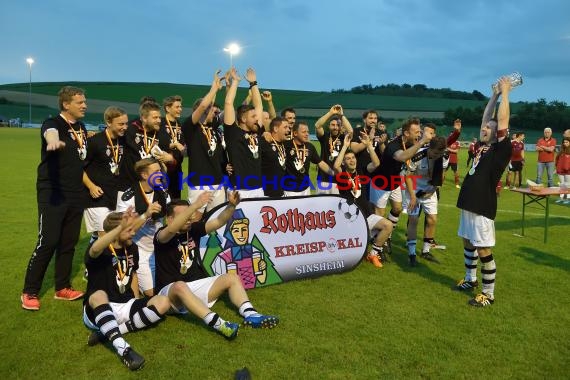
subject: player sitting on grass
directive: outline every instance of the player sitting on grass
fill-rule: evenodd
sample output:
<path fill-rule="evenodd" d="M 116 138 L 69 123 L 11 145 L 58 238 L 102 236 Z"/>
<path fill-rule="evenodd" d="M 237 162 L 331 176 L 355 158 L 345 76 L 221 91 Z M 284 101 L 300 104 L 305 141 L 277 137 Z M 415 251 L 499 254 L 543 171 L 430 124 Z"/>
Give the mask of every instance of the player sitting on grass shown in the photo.
<path fill-rule="evenodd" d="M 139 290 L 137 277 L 138 259 L 139 259 L 137 245 L 132 243 L 132 239 L 136 231 L 142 224 L 139 216 L 130 209 L 123 213 L 115 212 L 108 215 L 104 221 L 103 227 L 106 234 L 93 243 L 86 253 L 85 262 L 89 274 L 86 295 L 84 299 L 83 319 L 86 326 L 94 331 L 89 338 L 88 345 L 94 345 L 105 338 L 110 341 L 124 364 L 131 370 L 136 370 L 144 366 L 144 358 L 134 351 L 124 339 L 123 334 L 145 328 L 160 322 L 170 306 L 168 298 L 161 296 L 139 299 Z"/>
<path fill-rule="evenodd" d="M 244 319 L 244 325 L 256 328 L 266 327 L 271 328 L 277 325 L 279 321 L 277 317 L 259 314 L 251 303 L 237 274 L 230 273 L 209 277 L 203 267 L 199 252 L 200 238 L 225 225 L 235 211 L 235 207 L 241 201 L 237 190 L 228 194 L 229 204 L 216 218 L 212 218 L 206 222 L 197 220 L 200 214 L 195 212 L 212 200 L 212 193 L 203 192 L 191 206 L 186 200 L 176 200 L 167 205 L 167 225 L 157 231 L 154 240 L 156 260 L 156 287 L 161 295 L 168 296 L 172 304 L 171 311 L 182 314 L 191 312 L 228 339 L 232 339 L 237 336 L 239 325 L 222 319 L 218 314 L 209 309 L 226 290 L 231 302 L 239 309 L 239 313 Z"/>

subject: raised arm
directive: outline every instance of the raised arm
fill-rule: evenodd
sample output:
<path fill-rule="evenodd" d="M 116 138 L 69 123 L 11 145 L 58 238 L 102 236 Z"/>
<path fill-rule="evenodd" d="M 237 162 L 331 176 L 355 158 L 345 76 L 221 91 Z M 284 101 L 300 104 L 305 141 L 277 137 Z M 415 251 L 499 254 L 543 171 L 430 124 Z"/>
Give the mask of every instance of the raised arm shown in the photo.
<path fill-rule="evenodd" d="M 422 138 L 409 148 L 405 150 L 399 150 L 394 153 L 394 159 L 401 162 L 405 162 L 413 157 L 422 146 L 428 143 L 434 137 L 433 132 L 429 129 L 424 131 Z"/>
<path fill-rule="evenodd" d="M 493 118 L 494 112 L 499 95 L 500 94 L 496 93 L 493 89 L 493 92 L 490 98 L 484 111 L 484 113 L 482 119 L 481 128 L 482 128 Z"/>
<path fill-rule="evenodd" d="M 201 193 L 197 200 L 191 204 L 188 208 L 174 218 L 167 226 L 167 227 L 161 230 L 160 231 L 157 236 L 157 240 L 162 243 L 165 243 L 171 240 L 191 217 L 198 210 L 212 200 L 212 194 L 206 191 Z"/>
<path fill-rule="evenodd" d="M 222 87 L 221 80 L 220 76 L 219 78 L 220 71 L 219 69 L 214 75 L 214 79 L 213 79 L 211 87 L 209 91 L 202 99 L 198 107 L 193 111 L 192 116 L 191 115 L 193 124 L 197 124 L 200 120 L 208 108 L 210 106 L 214 103 L 217 92 Z"/>
<path fill-rule="evenodd" d="M 252 68 L 248 68 L 246 72 L 245 78 L 249 83 L 251 93 L 252 103 L 254 107 L 258 122 L 258 123 L 262 123 L 263 117 L 263 106 L 258 84 L 255 70 Z"/>
<path fill-rule="evenodd" d="M 315 129 L 318 137 L 320 137 L 324 135 L 324 125 L 332 116 L 341 114 L 341 106 L 339 105 L 333 105 L 327 113 L 322 116 L 316 121 L 315 125 Z"/>
<path fill-rule="evenodd" d="M 236 71 L 235 67 L 232 67 L 229 72 L 229 77 L 231 81 L 231 85 L 227 89 L 226 95 L 224 103 L 224 125 L 233 125 L 236 120 L 236 115 L 235 111 L 234 102 L 236 95 L 238 84 L 241 79 Z"/>
<path fill-rule="evenodd" d="M 271 92 L 266 90 L 267 91 L 263 91 L 261 95 L 263 99 L 267 102 L 267 110 L 269 114 L 271 120 L 272 120 L 277 116 L 275 107 L 272 99 L 272 95 Z"/>
<path fill-rule="evenodd" d="M 93 258 L 97 258 L 103 251 L 107 247 L 115 241 L 119 236 L 122 231 L 128 228 L 133 226 L 137 218 L 137 216 L 134 212 L 132 207 L 129 207 L 123 214 L 120 224 L 115 228 L 104 235 L 98 238 L 93 244 L 89 250 L 89 255 Z"/>
<path fill-rule="evenodd" d="M 372 140 L 366 133 L 362 132 L 361 133 L 361 139 L 364 144 L 365 142 L 367 152 L 369 153 L 371 160 L 371 162 L 367 164 L 366 170 L 370 173 L 372 173 L 379 165 L 380 167 L 380 160 L 376 152 L 376 149 L 374 149 Z"/>
<path fill-rule="evenodd" d="M 206 223 L 205 230 L 208 235 L 211 232 L 216 230 L 222 226 L 226 224 L 233 214 L 237 205 L 240 203 L 241 199 L 238 191 L 235 190 L 228 194 L 228 204 L 224 210 L 215 218 L 207 221 Z"/>
<path fill-rule="evenodd" d="M 498 121 L 497 138 L 499 142 L 507 137 L 507 130 L 509 125 L 510 115 L 509 93 L 511 89 L 511 84 L 510 80 L 506 77 L 502 77 L 499 82 L 501 93 L 502 98 L 499 106 L 497 123 Z"/>
<path fill-rule="evenodd" d="M 342 172 L 342 165 L 346 151 L 350 147 L 352 138 L 352 134 L 346 134 L 344 138 L 343 145 L 337 157 L 334 162 L 333 167 L 334 172 L 338 174 Z"/>
<path fill-rule="evenodd" d="M 341 108 L 340 112 L 341 111 L 342 127 L 343 128 L 345 133 L 348 133 L 353 134 L 353 129 L 350 122 L 346 116 L 344 115 L 344 111 L 342 107 Z"/>

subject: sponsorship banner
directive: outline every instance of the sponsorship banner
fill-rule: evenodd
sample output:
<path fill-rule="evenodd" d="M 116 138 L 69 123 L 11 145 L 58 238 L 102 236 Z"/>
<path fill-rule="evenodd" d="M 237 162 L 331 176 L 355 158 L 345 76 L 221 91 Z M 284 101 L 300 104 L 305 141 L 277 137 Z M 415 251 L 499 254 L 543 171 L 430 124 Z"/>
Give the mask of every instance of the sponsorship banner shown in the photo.
<path fill-rule="evenodd" d="M 365 253 L 368 240 L 368 232 L 367 223 L 360 209 L 354 204 L 349 205 L 343 197 L 333 195 L 298 197 L 275 199 L 246 199 L 241 202 L 226 225 L 202 238 L 200 246 L 200 252 L 206 271 L 211 275 L 233 272 L 239 275 L 245 288 L 250 289 L 295 280 L 349 271 L 357 265 Z M 207 219 L 214 218 L 226 208 L 226 203 L 215 209 Z"/>

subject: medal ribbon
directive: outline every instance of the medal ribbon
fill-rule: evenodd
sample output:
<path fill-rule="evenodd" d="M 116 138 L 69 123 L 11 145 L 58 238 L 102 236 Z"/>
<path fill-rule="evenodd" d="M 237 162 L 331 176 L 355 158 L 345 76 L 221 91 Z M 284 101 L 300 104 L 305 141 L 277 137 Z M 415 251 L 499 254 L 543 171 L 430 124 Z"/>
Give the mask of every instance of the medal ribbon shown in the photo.
<path fill-rule="evenodd" d="M 117 266 L 119 274 L 119 279 L 122 283 L 123 278 L 126 276 L 126 272 L 124 273 L 123 273 L 120 261 L 112 244 L 109 244 L 109 248 L 111 251 L 113 255 L 117 260 Z M 126 263 L 128 267 L 128 256 L 127 251 L 125 247 L 123 247 L 126 259 Z"/>
<path fill-rule="evenodd" d="M 60 115 L 64 120 L 67 124 L 73 133 L 78 144 L 80 149 L 82 149 L 83 148 L 84 134 L 83 130 L 80 127 L 79 135 L 77 132 L 72 126 L 70 122 L 62 115 Z"/>
<path fill-rule="evenodd" d="M 299 155 L 299 150 L 296 143 L 294 141 L 293 144 L 295 148 L 297 158 L 302 161 L 303 167 L 306 159 L 306 154 L 307 148 L 306 150 L 305 146 L 303 142 L 303 149 L 301 149 L 302 153 L 303 151 L 302 160 L 300 154 Z"/>
<path fill-rule="evenodd" d="M 142 185 L 139 181 L 139 187 L 143 196 L 143 200 L 144 199 L 146 204 L 148 205 L 146 206 L 150 206 L 150 201 L 149 201 L 143 188 L 142 189 Z"/>
<path fill-rule="evenodd" d="M 166 121 L 170 131 L 170 135 L 173 142 L 178 142 L 176 129 L 177 131 L 178 127 L 178 123 L 179 122 L 175 121 L 175 125 L 173 128 L 169 121 L 168 117 L 165 117 Z"/>
<path fill-rule="evenodd" d="M 146 129 L 143 128 L 144 135 L 144 139 L 143 141 L 145 153 L 148 154 L 153 146 L 154 146 L 156 134 L 156 131 L 155 131 L 151 141 L 150 145 L 148 145 L 147 138 L 147 134 Z"/>
<path fill-rule="evenodd" d="M 188 236 L 188 232 L 186 232 L 186 244 L 181 244 L 179 245 L 180 249 L 182 252 L 182 257 L 181 259 L 184 266 L 189 256 L 188 251 L 189 253 L 188 242 L 189 238 Z"/>
<path fill-rule="evenodd" d="M 206 139 L 209 150 L 211 147 L 212 135 L 213 133 L 211 128 L 206 126 L 202 124 L 200 124 L 202 131 L 202 132 Z M 212 152 L 213 154 L 213 149 Z"/>
<path fill-rule="evenodd" d="M 279 159 L 280 157 L 281 161 L 285 161 L 285 150 L 284 146 L 276 141 L 272 135 L 271 136 L 272 140 L 276 147 L 277 147 L 278 151 Z"/>
<path fill-rule="evenodd" d="M 332 137 L 331 135 L 329 138 L 329 153 L 332 157 L 332 153 L 334 149 L 334 147 L 336 143 L 339 139 L 340 133 L 333 142 Z"/>
<path fill-rule="evenodd" d="M 485 151 L 489 148 L 485 145 L 481 145 L 478 149 L 475 157 L 474 157 L 471 170 L 469 171 L 472 176 L 472 171 L 474 174 L 475 168 L 478 166 L 480 159 L 481 156 L 484 150 Z"/>
<path fill-rule="evenodd" d="M 105 129 L 105 133 L 109 144 L 113 153 L 113 161 L 118 165 L 119 161 L 118 163 L 119 144 L 117 140 L 117 144 L 116 149 L 109 134 L 107 130 L 108 129 Z"/>

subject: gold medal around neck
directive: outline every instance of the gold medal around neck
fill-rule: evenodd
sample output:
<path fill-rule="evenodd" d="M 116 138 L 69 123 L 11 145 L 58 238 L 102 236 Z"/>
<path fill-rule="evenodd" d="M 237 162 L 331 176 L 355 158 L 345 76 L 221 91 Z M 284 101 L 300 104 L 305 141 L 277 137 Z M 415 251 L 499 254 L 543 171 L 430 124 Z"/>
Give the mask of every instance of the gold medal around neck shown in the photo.
<path fill-rule="evenodd" d="M 119 292 L 122 294 L 124 294 L 126 290 L 126 288 L 124 284 L 120 284 L 119 287 Z"/>
<path fill-rule="evenodd" d="M 187 273 L 188 269 L 186 265 L 182 265 L 180 269 L 180 273 L 183 274 L 183 275 Z"/>

